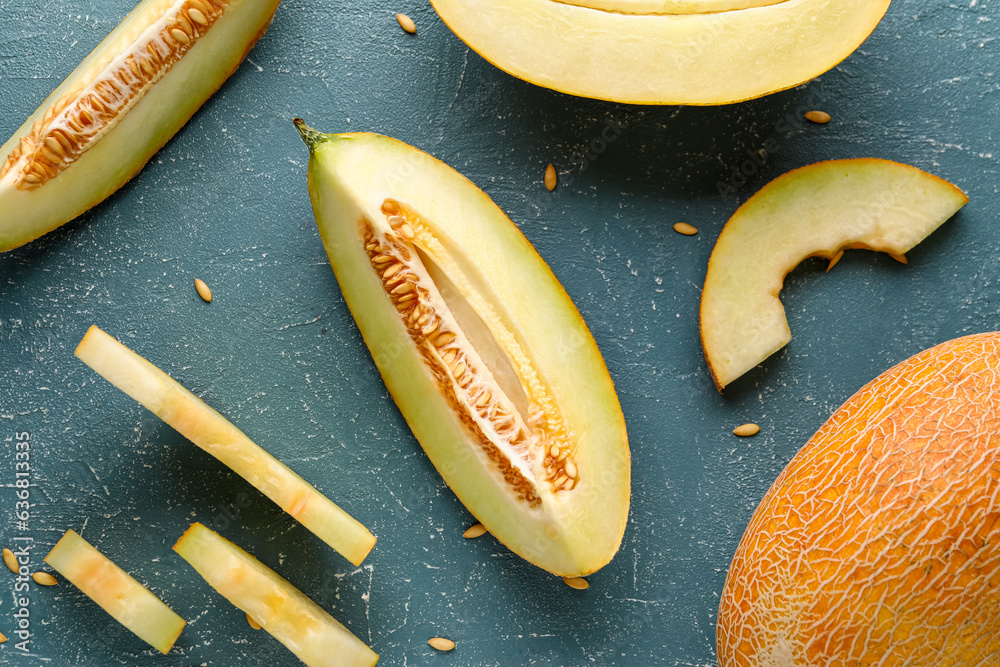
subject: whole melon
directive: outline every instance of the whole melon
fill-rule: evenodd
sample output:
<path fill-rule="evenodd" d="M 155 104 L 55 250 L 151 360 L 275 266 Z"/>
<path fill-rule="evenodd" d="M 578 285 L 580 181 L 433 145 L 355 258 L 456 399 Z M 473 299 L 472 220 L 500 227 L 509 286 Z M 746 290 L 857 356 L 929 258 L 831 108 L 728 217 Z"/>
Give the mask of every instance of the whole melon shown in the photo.
<path fill-rule="evenodd" d="M 720 667 L 837 666 L 921 666 L 946 667 L 1000 665 L 1000 333 L 986 333 L 952 340 L 925 351 L 883 373 L 853 396 L 823 425 L 781 473 L 756 510 L 732 561 L 720 605 L 716 635 Z"/>

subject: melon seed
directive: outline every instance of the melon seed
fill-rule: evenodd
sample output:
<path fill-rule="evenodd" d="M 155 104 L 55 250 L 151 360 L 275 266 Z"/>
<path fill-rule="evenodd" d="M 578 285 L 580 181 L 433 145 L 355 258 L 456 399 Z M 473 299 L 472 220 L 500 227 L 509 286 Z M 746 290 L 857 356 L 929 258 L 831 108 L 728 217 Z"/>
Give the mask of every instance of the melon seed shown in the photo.
<path fill-rule="evenodd" d="M 172 28 L 169 32 L 171 36 L 178 42 L 182 44 L 186 44 L 190 43 L 190 36 L 182 30 L 178 28 Z"/>
<path fill-rule="evenodd" d="M 0 644 L 4 643 L 7 641 L 7 637 L 2 633 L 0 633 Z"/>
<path fill-rule="evenodd" d="M 434 637 L 427 641 L 429 645 L 433 648 L 440 651 L 452 651 L 456 646 L 455 642 L 449 639 L 441 637 Z"/>
<path fill-rule="evenodd" d="M 687 223 L 683 222 L 678 222 L 673 225 L 674 231 L 680 234 L 689 236 L 697 234 L 698 232 L 697 228 Z"/>
<path fill-rule="evenodd" d="M 257 630 L 262 629 L 262 626 L 251 616 L 247 612 L 246 617 L 248 622 L 252 629 Z"/>
<path fill-rule="evenodd" d="M 480 522 L 468 528 L 463 534 L 463 537 L 467 539 L 471 539 L 480 537 L 487 532 L 486 528 Z"/>
<path fill-rule="evenodd" d="M 544 178 L 545 187 L 550 191 L 554 190 L 557 184 L 557 173 L 553 165 L 550 162 L 545 169 Z"/>
<path fill-rule="evenodd" d="M 206 283 L 199 278 L 195 280 L 195 285 L 197 292 L 202 299 L 206 302 L 212 302 L 212 293 L 210 289 Z"/>
<path fill-rule="evenodd" d="M 8 548 L 4 548 L 2 552 L 3 554 L 3 560 L 5 564 L 14 574 L 18 574 L 19 568 L 17 560 L 12 551 Z"/>
<path fill-rule="evenodd" d="M 579 590 L 584 590 L 589 588 L 589 582 L 585 579 L 581 577 L 563 577 L 563 580 L 566 585 L 574 589 Z"/>
<path fill-rule="evenodd" d="M 903 264 L 909 264 L 905 254 L 894 254 L 890 253 L 890 256 L 895 260 Z"/>
<path fill-rule="evenodd" d="M 842 250 L 836 253 L 830 260 L 826 270 L 828 272 L 837 264 L 844 255 L 844 251 Z"/>
<path fill-rule="evenodd" d="M 209 22 L 207 18 L 203 12 L 193 7 L 188 9 L 188 14 L 192 21 L 199 24 L 203 26 L 207 26 Z"/>
<path fill-rule="evenodd" d="M 401 28 L 406 32 L 410 34 L 416 34 L 416 27 L 414 21 L 407 15 L 399 13 L 396 16 L 398 22 Z"/>
<path fill-rule="evenodd" d="M 49 573 L 40 571 L 33 574 L 32 577 L 35 582 L 41 585 L 48 586 L 52 586 L 58 583 L 55 577 Z"/>
<path fill-rule="evenodd" d="M 830 114 L 822 111 L 814 110 L 805 113 L 804 116 L 807 120 L 817 124 L 825 124 L 830 122 L 831 118 Z"/>
<path fill-rule="evenodd" d="M 760 431 L 760 427 L 754 423 L 747 423 L 737 427 L 733 431 L 734 434 L 741 437 L 747 437 L 756 435 Z"/>

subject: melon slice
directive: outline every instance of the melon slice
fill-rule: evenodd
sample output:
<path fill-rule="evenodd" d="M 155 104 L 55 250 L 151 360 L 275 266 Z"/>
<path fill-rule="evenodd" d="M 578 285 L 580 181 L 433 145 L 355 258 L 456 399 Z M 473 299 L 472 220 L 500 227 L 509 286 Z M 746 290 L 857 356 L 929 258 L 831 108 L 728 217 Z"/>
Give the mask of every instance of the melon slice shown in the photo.
<path fill-rule="evenodd" d="M 132 177 L 174 135 L 237 67 L 268 25 L 280 0 L 143 0 L 38 108 L 0 149 L 0 252 L 17 247 L 71 220 L 110 195 Z"/>
<path fill-rule="evenodd" d="M 199 523 L 194 523 L 173 547 L 213 588 L 290 650 L 309 667 L 370 667 L 378 662 L 379 656 L 318 605 L 283 578 L 242 549 Z"/>
<path fill-rule="evenodd" d="M 986 333 L 954 340 L 924 351 L 880 375 L 847 401 L 812 437 L 778 477 L 757 508 L 733 558 L 721 598 L 717 626 L 717 653 L 720 667 L 910 666 L 965 667 L 997 664 L 1000 648 L 1000 454 L 996 428 L 1000 420 L 1000 333 Z"/>
<path fill-rule="evenodd" d="M 164 654 L 168 653 L 187 623 L 154 594 L 106 557 L 73 530 L 68 530 L 43 560 L 95 602 L 116 620 L 140 638 Z"/>
<path fill-rule="evenodd" d="M 832 68 L 855 50 L 875 28 L 889 7 L 889 0 L 576 0 L 430 0 L 440 16 L 461 40 L 494 65 L 529 82 L 575 95 L 641 104 L 724 104 L 754 98 L 798 85 Z"/>
<path fill-rule="evenodd" d="M 229 467 L 355 565 L 360 565 L 377 540 L 366 528 L 289 468 L 251 440 L 221 415 L 154 365 L 95 326 L 91 326 L 76 350 L 76 355 L 99 374 L 140 403 L 197 445 Z"/>
<path fill-rule="evenodd" d="M 323 135 L 295 121 L 310 148 L 309 187 L 320 233 L 345 299 L 394 400 L 431 461 L 461 501 L 494 536 L 525 559 L 559 576 L 578 576 L 595 571 L 609 561 L 620 546 L 627 518 L 630 494 L 630 460 L 625 426 L 615 390 L 602 358 L 580 314 L 550 270 L 518 229 L 483 192 L 445 164 L 397 140 L 373 134 Z"/>
<path fill-rule="evenodd" d="M 952 184 L 913 167 L 877 158 L 821 162 L 789 172 L 766 185 L 738 209 L 723 228 L 710 257 L 701 301 L 700 324 L 704 354 L 716 385 L 720 390 L 787 344 L 792 337 L 778 296 L 786 275 L 807 257 L 820 256 L 835 262 L 846 248 L 863 248 L 886 252 L 899 258 L 957 212 L 969 199 Z"/>

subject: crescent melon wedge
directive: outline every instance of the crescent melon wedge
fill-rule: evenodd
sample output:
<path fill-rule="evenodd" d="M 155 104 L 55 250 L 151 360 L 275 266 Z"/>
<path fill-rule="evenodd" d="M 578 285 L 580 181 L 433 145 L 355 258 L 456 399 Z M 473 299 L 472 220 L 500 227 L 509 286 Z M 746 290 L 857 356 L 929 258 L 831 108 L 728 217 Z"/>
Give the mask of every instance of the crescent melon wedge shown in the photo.
<path fill-rule="evenodd" d="M 295 120 L 310 150 L 309 189 L 320 233 L 344 296 L 387 387 L 428 457 L 461 501 L 493 535 L 526 560 L 559 576 L 580 576 L 597 570 L 612 559 L 622 540 L 630 499 L 630 459 L 624 420 L 614 387 L 601 355 L 580 314 L 554 275 L 514 224 L 479 188 L 442 162 L 397 140 L 374 134 L 322 134 Z"/>
<path fill-rule="evenodd" d="M 862 158 L 819 162 L 788 172 L 765 185 L 733 214 L 718 237 L 709 260 L 700 306 L 700 331 L 705 357 L 717 389 L 722 389 L 787 344 L 792 337 L 779 296 L 786 275 L 809 256 L 826 257 L 834 264 L 846 249 L 859 248 L 884 251 L 900 259 L 966 204 L 969 198 L 955 185 L 914 167 L 889 160 Z"/>

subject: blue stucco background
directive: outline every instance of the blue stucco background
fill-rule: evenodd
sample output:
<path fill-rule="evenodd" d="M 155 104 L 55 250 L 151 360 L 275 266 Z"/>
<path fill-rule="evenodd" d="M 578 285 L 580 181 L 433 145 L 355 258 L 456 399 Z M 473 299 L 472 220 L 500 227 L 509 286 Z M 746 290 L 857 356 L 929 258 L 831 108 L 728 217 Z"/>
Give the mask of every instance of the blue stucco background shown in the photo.
<path fill-rule="evenodd" d="M 208 587 L 169 547 L 192 521 L 210 522 L 310 595 L 393 665 L 715 665 L 715 612 L 730 558 L 755 507 L 780 470 L 838 405 L 878 373 L 924 348 L 959 335 L 1000 328 L 997 133 L 1000 100 L 998 0 L 896 0 L 873 35 L 846 62 L 807 85 L 759 100 L 716 108 L 640 107 L 576 98 L 532 86 L 493 68 L 451 34 L 424 0 L 399 0 L 394 4 L 337 0 L 284 0 L 269 30 L 234 76 L 126 187 L 72 223 L 0 259 L 0 544 L 15 536 L 13 451 L 17 433 L 30 433 L 33 483 L 30 528 L 36 564 L 67 528 L 74 528 L 150 587 L 190 622 L 170 656 L 160 656 L 118 626 L 71 585 L 31 588 L 31 658 L 0 645 L 0 665 L 296 665 L 297 660 Z M 347 311 L 317 234 L 305 185 L 307 154 L 291 123 L 294 115 L 325 131 L 377 131 L 409 142 L 459 169 L 507 211 L 559 277 L 591 328 L 618 389 L 633 449 L 633 494 L 629 525 L 619 555 L 580 592 L 517 558 L 489 536 L 465 542 L 460 533 L 474 521 L 439 478 L 397 412 Z M 945 177 L 969 193 L 971 204 L 898 263 L 884 255 L 852 250 L 829 275 L 822 261 L 810 259 L 788 277 L 783 295 L 794 340 L 785 349 L 719 396 L 701 357 L 697 318 L 700 289 L 713 242 L 736 207 L 770 179 L 812 161 L 865 156 L 895 159 Z M 72 351 L 90 324 L 98 325 L 166 370 L 371 528 L 380 541 L 362 567 L 354 568 L 234 475 L 79 362 Z M 0 1 L 0 133 L 5 139 L 132 6 L 128 0 Z M 13 578 L 0 572 L 0 631 L 12 637 Z M 425 642 L 439 634 L 459 643 L 454 653 L 437 655 Z M 547 162 L 559 168 L 562 184 L 550 194 L 541 183 Z M 762 425 L 758 437 L 738 440 L 730 431 L 748 420 Z M 831 113 L 830 125 L 811 125 L 799 119 L 811 107 Z M 216 300 L 205 305 L 192 287 L 196 276 L 210 284 Z M 403 34 L 394 13 L 413 16 L 419 34 Z M 671 230 L 678 220 L 700 229 L 690 238 Z M 767 146 L 763 165 L 747 162 Z"/>

